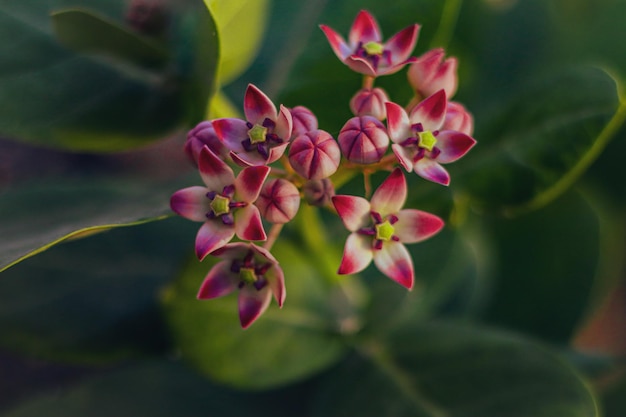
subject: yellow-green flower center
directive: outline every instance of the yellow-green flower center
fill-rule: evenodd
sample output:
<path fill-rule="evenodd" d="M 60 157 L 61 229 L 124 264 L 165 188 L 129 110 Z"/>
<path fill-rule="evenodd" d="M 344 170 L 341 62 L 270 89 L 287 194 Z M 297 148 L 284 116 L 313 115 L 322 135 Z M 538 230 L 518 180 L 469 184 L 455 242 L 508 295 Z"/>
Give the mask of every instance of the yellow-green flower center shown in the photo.
<path fill-rule="evenodd" d="M 248 135 L 252 144 L 266 142 L 267 128 L 258 124 L 255 124 L 252 128 L 248 130 Z"/>
<path fill-rule="evenodd" d="M 425 149 L 429 151 L 432 151 L 434 147 L 437 142 L 437 140 L 434 135 L 431 131 L 423 131 L 425 132 L 420 132 L 418 133 L 419 141 L 418 146 Z"/>
<path fill-rule="evenodd" d="M 239 276 L 242 282 L 246 283 L 247 284 L 253 284 L 257 281 L 257 277 L 254 268 L 248 268 L 242 267 L 239 272 Z"/>
<path fill-rule="evenodd" d="M 364 44 L 363 47 L 367 54 L 372 55 L 382 55 L 384 51 L 383 45 L 381 43 L 373 41 L 371 41 Z"/>
<path fill-rule="evenodd" d="M 395 230 L 388 219 L 385 222 L 375 225 L 376 235 L 376 239 L 380 240 L 387 241 L 391 240 Z"/>
<path fill-rule="evenodd" d="M 230 199 L 226 197 L 220 195 L 216 195 L 212 202 L 211 201 L 210 206 L 216 216 L 221 216 L 221 215 L 229 213 L 230 208 L 229 207 Z"/>

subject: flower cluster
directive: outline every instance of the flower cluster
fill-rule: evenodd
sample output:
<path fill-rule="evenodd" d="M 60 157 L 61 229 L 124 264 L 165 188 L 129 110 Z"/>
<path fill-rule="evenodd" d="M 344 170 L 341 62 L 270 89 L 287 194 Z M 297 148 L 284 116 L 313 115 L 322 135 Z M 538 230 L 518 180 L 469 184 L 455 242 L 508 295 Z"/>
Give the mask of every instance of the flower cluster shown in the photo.
<path fill-rule="evenodd" d="M 477 142 L 472 138 L 473 118 L 463 105 L 449 100 L 457 90 L 456 58 L 446 58 L 443 49 L 430 50 L 420 57 L 411 57 L 418 35 L 419 25 L 410 26 L 384 42 L 377 21 L 366 11 L 361 11 L 353 23 L 347 41 L 329 26 L 320 26 L 336 56 L 352 70 L 363 75 L 363 86 L 348 103 L 354 116 L 346 121 L 336 137 L 319 128 L 315 114 L 305 106 L 277 107 L 257 86 L 249 85 L 244 96 L 244 119 L 225 118 L 202 122 L 189 132 L 184 150 L 198 169 L 205 186 L 193 186 L 178 191 L 171 196 L 171 209 L 185 218 L 203 223 L 196 236 L 196 255 L 201 260 L 209 255 L 220 259 L 208 273 L 198 293 L 199 299 L 211 299 L 239 290 L 239 314 L 242 327 L 246 328 L 267 309 L 273 296 L 280 307 L 285 299 L 285 279 L 278 261 L 269 251 L 283 226 L 296 216 L 301 202 L 335 211 L 349 232 L 338 274 L 353 274 L 363 270 L 373 261 L 380 272 L 410 290 L 414 283 L 414 265 L 405 244 L 420 242 L 436 234 L 445 224 L 439 216 L 411 208 L 404 208 L 408 191 L 404 170 L 436 183 L 448 186 L 451 177 L 443 166 L 459 159 Z M 405 108 L 392 101 L 384 90 L 373 85 L 377 77 L 398 72 L 408 64 L 408 84 L 415 97 Z M 338 172 L 364 175 L 366 196 L 336 195 L 333 177 Z M 389 171 L 389 175 L 369 197 L 369 174 L 378 171 Z M 267 224 L 272 224 L 269 234 L 264 231 Z"/>

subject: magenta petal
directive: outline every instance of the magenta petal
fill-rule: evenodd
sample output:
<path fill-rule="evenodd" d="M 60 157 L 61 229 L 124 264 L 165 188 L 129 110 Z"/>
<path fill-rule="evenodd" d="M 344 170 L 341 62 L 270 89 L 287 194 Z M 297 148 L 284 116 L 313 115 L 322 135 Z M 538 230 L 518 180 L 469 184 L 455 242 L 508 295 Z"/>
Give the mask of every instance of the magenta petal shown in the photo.
<path fill-rule="evenodd" d="M 221 119 L 217 119 L 212 122 L 213 127 L 217 136 L 230 151 L 237 152 L 242 152 L 245 151 L 241 142 L 248 138 L 248 132 L 249 128 L 244 120 L 233 118 L 225 118 Z"/>
<path fill-rule="evenodd" d="M 179 215 L 187 219 L 195 221 L 207 221 L 206 214 L 210 209 L 209 201 L 206 195 L 208 190 L 204 187 L 197 186 L 193 186 L 177 191 L 171 196 L 170 205 L 172 210 Z"/>
<path fill-rule="evenodd" d="M 271 299 L 271 292 L 268 286 L 265 287 L 260 290 L 256 290 L 253 286 L 247 285 L 240 290 L 238 300 L 239 316 L 241 325 L 243 329 L 248 328 L 269 306 Z"/>
<path fill-rule="evenodd" d="M 264 165 L 244 168 L 235 179 L 235 196 L 238 201 L 252 203 L 257 200 L 263 184 L 272 169 Z"/>
<path fill-rule="evenodd" d="M 453 162 L 465 155 L 476 143 L 476 140 L 469 136 L 463 133 L 455 131 L 441 131 L 436 138 L 437 140 L 436 147 L 442 152 L 437 156 L 436 161 L 440 163 L 448 163 Z"/>
<path fill-rule="evenodd" d="M 199 230 L 196 237 L 195 249 L 198 259 L 202 260 L 211 252 L 226 245 L 235 235 L 235 228 L 232 226 L 224 225 L 220 219 L 213 219 L 204 223 Z"/>
<path fill-rule="evenodd" d="M 338 270 L 338 274 L 352 274 L 357 273 L 363 270 L 368 266 L 372 259 L 372 237 L 358 234 L 359 233 L 351 233 L 348 237 L 345 244 L 344 251 L 340 266 Z"/>
<path fill-rule="evenodd" d="M 377 75 L 390 75 L 395 73 L 399 71 L 404 68 L 405 65 L 415 62 L 416 58 L 415 57 L 411 57 L 406 60 L 399 62 L 395 63 L 392 65 L 385 67 L 379 68 L 377 71 Z"/>
<path fill-rule="evenodd" d="M 442 89 L 427 98 L 418 104 L 410 113 L 409 117 L 412 124 L 421 123 L 425 131 L 434 131 L 439 129 L 442 125 L 445 118 L 447 102 L 445 91 Z"/>
<path fill-rule="evenodd" d="M 200 287 L 197 297 L 199 299 L 210 299 L 220 297 L 228 294 L 234 291 L 237 287 L 237 278 L 230 270 L 232 262 L 231 260 L 224 260 L 214 265 L 208 273 Z"/>
<path fill-rule="evenodd" d="M 361 57 L 355 55 L 351 55 L 344 60 L 344 62 L 349 68 L 358 73 L 370 76 L 375 77 L 377 76 L 377 72 L 373 67 L 370 62 L 366 60 Z"/>
<path fill-rule="evenodd" d="M 284 280 L 284 274 L 281 267 L 276 263 L 267 271 L 266 276 L 268 280 L 271 291 L 274 297 L 277 302 L 279 307 L 283 306 L 286 296 L 286 292 Z"/>
<path fill-rule="evenodd" d="M 373 194 L 371 200 L 371 209 L 384 217 L 390 214 L 396 213 L 402 209 L 407 197 L 407 184 L 403 172 L 397 167 L 383 182 Z"/>
<path fill-rule="evenodd" d="M 414 171 L 421 177 L 430 181 L 444 185 L 449 185 L 450 181 L 450 177 L 447 171 L 437 162 L 428 158 L 424 158 L 414 163 Z"/>
<path fill-rule="evenodd" d="M 365 198 L 347 195 L 337 195 L 332 197 L 332 201 L 337 212 L 345 226 L 349 231 L 354 232 L 363 227 L 367 226 L 370 222 L 370 215 L 371 207 L 369 202 Z"/>
<path fill-rule="evenodd" d="M 398 62 L 405 61 L 411 54 L 416 44 L 420 26 L 416 24 L 408 27 L 397 33 L 384 44 L 384 49 L 391 51 L 391 62 Z"/>
<path fill-rule="evenodd" d="M 205 146 L 201 151 L 198 163 L 200 174 L 209 191 L 213 191 L 222 192 L 224 187 L 234 184 L 235 179 L 234 174 L 231 168 Z"/>
<path fill-rule="evenodd" d="M 385 102 L 386 109 L 388 132 L 391 140 L 395 143 L 400 143 L 409 138 L 414 136 L 411 130 L 411 125 L 407 112 L 399 105 L 392 102 Z"/>
<path fill-rule="evenodd" d="M 333 51 L 340 60 L 343 61 L 354 51 L 345 41 L 342 36 L 329 27 L 325 25 L 321 25 L 319 26 L 324 33 Z"/>
<path fill-rule="evenodd" d="M 412 172 L 413 168 L 413 161 L 412 157 L 415 152 L 412 152 L 408 149 L 398 144 L 392 144 L 391 148 L 396 157 L 404 169 L 408 172 Z"/>
<path fill-rule="evenodd" d="M 408 251 L 402 243 L 390 241 L 384 243 L 382 249 L 374 251 L 373 257 L 375 265 L 384 274 L 401 285 L 411 290 L 414 282 L 414 273 L 412 260 Z"/>
<path fill-rule="evenodd" d="M 274 122 L 277 120 L 277 114 L 276 109 L 273 103 L 262 91 L 252 84 L 249 84 L 244 97 L 244 113 L 249 123 L 262 125 L 266 118 Z"/>
<path fill-rule="evenodd" d="M 264 162 L 267 164 L 269 164 L 278 160 L 284 153 L 289 144 L 289 142 L 285 142 L 285 143 L 270 148 L 269 151 L 269 155 L 267 161 Z"/>
<path fill-rule="evenodd" d="M 287 108 L 280 104 L 280 108 L 278 116 L 276 120 L 276 125 L 273 132 L 275 134 L 280 138 L 285 141 L 289 140 L 292 134 L 293 126 L 293 119 L 291 113 Z"/>
<path fill-rule="evenodd" d="M 262 224 L 260 213 L 257 207 L 249 203 L 247 206 L 238 209 L 234 212 L 235 230 L 237 237 L 243 240 L 256 241 L 263 241 L 267 239 L 267 237 Z"/>
<path fill-rule="evenodd" d="M 361 10 L 356 17 L 349 33 L 349 42 L 352 47 L 357 46 L 361 42 L 364 44 L 370 42 L 380 42 L 382 38 L 378 23 L 370 13 L 364 10 Z"/>
<path fill-rule="evenodd" d="M 398 237 L 402 243 L 416 243 L 424 240 L 436 234 L 443 228 L 444 224 L 443 220 L 437 216 L 426 212 L 414 209 L 404 209 L 395 214 L 398 220 L 394 225 L 395 230 L 394 235 Z"/>

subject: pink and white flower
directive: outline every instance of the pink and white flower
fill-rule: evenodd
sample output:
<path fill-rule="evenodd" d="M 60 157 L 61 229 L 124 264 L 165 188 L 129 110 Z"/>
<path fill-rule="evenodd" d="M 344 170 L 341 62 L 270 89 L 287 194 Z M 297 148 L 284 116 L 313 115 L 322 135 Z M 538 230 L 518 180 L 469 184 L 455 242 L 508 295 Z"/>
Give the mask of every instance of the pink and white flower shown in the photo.
<path fill-rule="evenodd" d="M 292 132 L 293 122 L 291 112 L 281 104 L 279 112 L 270 99 L 260 90 L 255 86 L 249 83 L 244 98 L 244 111 L 246 120 L 231 118 L 218 119 L 213 121 L 213 126 L 218 137 L 230 150 L 230 155 L 235 162 L 242 166 L 256 166 L 269 164 L 279 159 L 283 154 L 288 145 Z"/>
<path fill-rule="evenodd" d="M 201 260 L 208 254 L 225 245 L 236 235 L 243 240 L 258 241 L 267 240 L 258 208 L 253 204 L 258 197 L 263 184 L 271 169 L 266 166 L 250 167 L 243 169 L 236 178 L 232 169 L 221 160 L 205 146 L 200 153 L 198 163 L 201 177 L 206 186 L 193 186 L 178 191 L 173 194 L 170 201 L 170 205 L 173 211 L 183 217 L 195 221 L 204 222 L 196 236 L 195 249 L 197 257 Z"/>
<path fill-rule="evenodd" d="M 465 133 L 453 130 L 440 130 L 445 122 L 447 103 L 445 91 L 442 89 L 427 98 L 414 107 L 409 114 L 400 106 L 391 102 L 386 103 L 388 130 L 392 143 L 392 150 L 403 167 L 409 172 L 414 171 L 420 176 L 428 180 L 444 185 L 449 185 L 450 181 L 449 173 L 440 165 L 456 161 L 468 152 L 476 143 L 475 139 Z"/>
<path fill-rule="evenodd" d="M 420 26 L 416 24 L 408 27 L 397 33 L 387 41 L 383 43 L 381 30 L 377 22 L 371 14 L 363 10 L 358 13 L 351 27 L 347 41 L 335 31 L 326 25 L 320 25 L 333 51 L 341 61 L 354 71 L 372 77 L 394 73 L 400 70 L 405 65 L 415 61 L 415 58 L 409 58 L 416 44 Z"/>
<path fill-rule="evenodd" d="M 283 272 L 277 260 L 272 256 L 270 252 L 252 243 L 231 243 L 213 252 L 212 255 L 221 259 L 208 273 L 199 290 L 197 299 L 211 299 L 227 295 L 239 289 L 238 303 L 240 323 L 244 329 L 250 326 L 268 307 L 273 295 L 279 306 L 282 307 L 286 295 Z"/>
<path fill-rule="evenodd" d="M 415 209 L 402 209 L 407 198 L 407 186 L 405 177 L 400 169 L 396 168 L 372 195 L 371 202 L 361 197 L 346 195 L 337 195 L 332 198 L 333 203 L 346 228 L 351 232 L 346 242 L 342 259 L 338 274 L 354 274 L 363 270 L 373 261 L 378 269 L 388 277 L 410 290 L 414 283 L 414 269 L 412 260 L 404 244 L 420 242 L 439 232 L 444 224 L 443 220 L 435 215 Z"/>
<path fill-rule="evenodd" d="M 408 80 L 418 96 L 422 98 L 428 97 L 443 88 L 449 100 L 456 92 L 458 85 L 457 67 L 458 63 L 456 58 L 450 57 L 444 60 L 445 52 L 442 48 L 437 48 L 429 51 L 417 58 L 415 62 L 411 64 L 407 73 Z"/>

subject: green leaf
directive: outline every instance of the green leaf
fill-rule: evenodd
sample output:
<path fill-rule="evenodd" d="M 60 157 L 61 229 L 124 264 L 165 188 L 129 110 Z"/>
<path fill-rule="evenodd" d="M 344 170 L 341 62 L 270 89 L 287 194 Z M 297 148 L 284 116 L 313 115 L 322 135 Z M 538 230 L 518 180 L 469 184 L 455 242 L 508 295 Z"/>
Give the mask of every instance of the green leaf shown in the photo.
<path fill-rule="evenodd" d="M 158 302 L 160 288 L 170 282 L 179 267 L 181 259 L 193 246 L 194 223 L 179 218 L 137 227 L 117 229 L 83 240 L 75 240 L 59 245 L 27 262 L 22 263 L 3 273 L 0 281 L 0 347 L 21 354 L 50 360 L 77 363 L 93 362 L 98 363 L 116 361 L 133 356 L 162 353 L 169 345 Z"/>
<path fill-rule="evenodd" d="M 511 102 L 491 126 L 477 135 L 479 143 L 465 159 L 457 164 L 456 184 L 465 187 L 475 203 L 491 209 L 503 210 L 511 214 L 540 207 L 551 201 L 570 187 L 597 157 L 623 123 L 626 116 L 626 105 L 620 106 L 615 81 L 604 71 L 592 67 L 563 73 L 528 88 Z"/>
<path fill-rule="evenodd" d="M 271 250 L 282 266 L 285 275 L 287 296 L 283 309 L 278 309 L 275 303 L 248 329 L 242 330 L 238 320 L 237 294 L 211 300 L 197 301 L 196 295 L 202 281 L 214 262 L 212 258 L 199 264 L 194 258 L 187 266 L 178 280 L 169 288 L 164 297 L 164 308 L 174 338 L 184 357 L 198 369 L 224 384 L 245 388 L 262 389 L 284 384 L 305 378 L 326 368 L 339 360 L 347 350 L 339 335 L 346 306 L 344 298 L 327 288 L 323 277 L 317 273 L 316 260 L 305 255 L 300 247 L 282 237 Z M 335 286 L 335 291 L 341 290 L 340 286 Z"/>
<path fill-rule="evenodd" d="M 100 180 L 92 178 L 85 178 L 77 181 L 49 182 L 22 186 L 4 192 L 0 201 L 0 234 L 2 238 L 0 245 L 0 272 L 61 242 L 111 228 L 135 225 L 166 218 L 172 213 L 169 207 L 169 197 L 179 187 L 181 180 L 162 182 L 124 179 L 114 180 Z"/>
<path fill-rule="evenodd" d="M 87 10 L 71 9 L 53 12 L 51 16 L 54 30 L 58 40 L 64 45 L 79 53 L 100 53 L 129 62 L 148 67 L 160 67 L 168 60 L 168 51 L 164 46 L 147 37 L 138 34 L 105 17 L 93 13 Z"/>
<path fill-rule="evenodd" d="M 323 380 L 320 394 L 313 399 L 314 409 L 313 416 L 340 416 L 467 417 L 497 416 L 502 417 L 594 417 L 598 415 L 594 398 L 574 372 L 552 354 L 539 346 L 513 335 L 469 326 L 446 324 L 442 322 L 415 327 L 408 327 L 396 332 L 385 342 L 372 341 L 363 343 L 359 348 L 359 355 L 346 361 Z"/>

